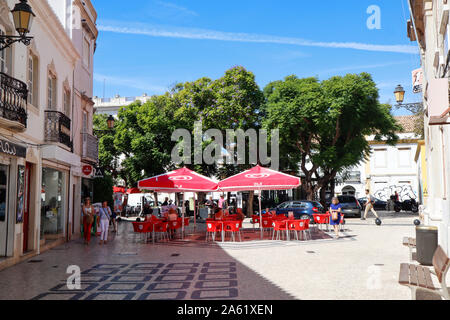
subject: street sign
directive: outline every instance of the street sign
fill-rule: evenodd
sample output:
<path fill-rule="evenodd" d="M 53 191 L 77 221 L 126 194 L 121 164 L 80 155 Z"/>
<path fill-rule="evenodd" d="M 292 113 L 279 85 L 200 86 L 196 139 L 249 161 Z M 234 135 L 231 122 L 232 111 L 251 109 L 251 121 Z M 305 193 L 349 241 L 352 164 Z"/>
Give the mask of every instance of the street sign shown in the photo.
<path fill-rule="evenodd" d="M 98 167 L 95 167 L 94 170 L 94 178 L 104 178 L 104 174 L 102 169 Z"/>
<path fill-rule="evenodd" d="M 420 68 L 413 71 L 412 72 L 412 79 L 413 93 L 420 93 L 422 92 L 423 82 L 423 73 L 422 68 Z"/>
<path fill-rule="evenodd" d="M 90 165 L 84 165 L 82 168 L 82 170 L 83 174 L 87 176 L 91 175 L 93 171 L 93 167 Z"/>

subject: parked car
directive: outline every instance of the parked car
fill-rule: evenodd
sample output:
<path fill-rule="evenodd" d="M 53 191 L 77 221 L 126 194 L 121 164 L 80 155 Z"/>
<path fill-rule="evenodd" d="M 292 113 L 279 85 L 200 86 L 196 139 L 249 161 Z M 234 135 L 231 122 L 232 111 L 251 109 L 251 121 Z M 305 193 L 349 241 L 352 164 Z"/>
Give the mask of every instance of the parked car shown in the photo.
<path fill-rule="evenodd" d="M 375 198 L 374 209 L 377 210 L 387 210 L 387 201 L 385 201 Z M 358 199 L 358 200 L 362 207 L 364 208 L 367 201 L 367 197 L 366 197 Z"/>
<path fill-rule="evenodd" d="M 320 203 L 316 201 L 288 201 L 281 204 L 272 210 L 275 210 L 277 215 L 281 215 L 282 214 L 287 216 L 289 212 L 293 212 L 296 219 L 309 219 L 313 222 L 313 214 L 320 213 L 325 213 L 326 211 L 324 207 Z"/>
<path fill-rule="evenodd" d="M 347 217 L 351 216 L 352 217 L 356 217 L 361 218 L 362 208 L 359 201 L 353 196 L 350 196 L 346 195 L 344 196 L 338 196 L 339 201 L 342 207 L 342 211 L 345 216 Z"/>

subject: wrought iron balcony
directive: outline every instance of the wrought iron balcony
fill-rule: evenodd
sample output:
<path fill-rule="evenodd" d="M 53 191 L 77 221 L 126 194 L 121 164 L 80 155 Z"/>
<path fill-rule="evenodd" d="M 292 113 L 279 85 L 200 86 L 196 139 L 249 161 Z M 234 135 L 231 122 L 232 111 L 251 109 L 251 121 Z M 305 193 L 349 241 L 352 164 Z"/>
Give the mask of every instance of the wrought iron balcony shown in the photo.
<path fill-rule="evenodd" d="M 45 110 L 45 141 L 53 143 L 60 143 L 68 147 L 72 150 L 73 148 L 73 143 L 71 139 L 71 120 L 64 114 L 58 111 Z"/>
<path fill-rule="evenodd" d="M 27 126 L 27 108 L 26 110 L 28 92 L 27 85 L 23 82 L 8 75 L 0 72 L 0 125 L 9 128 L 19 130 L 24 130 Z"/>
<path fill-rule="evenodd" d="M 82 133 L 82 159 L 89 162 L 97 163 L 98 161 L 98 138 L 94 136 L 87 133 Z"/>

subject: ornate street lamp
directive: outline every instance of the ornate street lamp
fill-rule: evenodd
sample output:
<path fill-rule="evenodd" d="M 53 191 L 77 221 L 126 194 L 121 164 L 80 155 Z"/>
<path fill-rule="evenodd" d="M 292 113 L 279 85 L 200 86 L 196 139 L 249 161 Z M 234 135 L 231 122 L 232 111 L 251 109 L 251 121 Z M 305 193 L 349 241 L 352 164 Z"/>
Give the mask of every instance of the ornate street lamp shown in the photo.
<path fill-rule="evenodd" d="M 113 116 L 111 115 L 110 115 L 107 120 L 107 125 L 110 130 L 112 130 L 113 129 L 115 124 L 115 120 Z"/>
<path fill-rule="evenodd" d="M 397 103 L 397 107 L 419 107 L 423 105 L 421 102 L 417 103 L 413 103 L 403 104 L 405 95 L 405 91 L 403 87 L 399 84 L 396 88 L 394 92 Z"/>
<path fill-rule="evenodd" d="M 20 0 L 20 3 L 17 3 L 12 11 L 11 10 L 16 31 L 18 32 L 19 36 L 1 35 L 0 38 L 0 51 L 1 51 L 9 47 L 16 42 L 21 42 L 28 46 L 33 38 L 33 37 L 26 36 L 30 31 L 33 19 L 35 16 L 30 6 L 27 2 L 27 0 Z"/>
<path fill-rule="evenodd" d="M 399 84 L 396 88 L 394 92 L 396 99 L 396 100 L 398 104 L 402 104 L 404 100 L 405 92 L 404 88 Z"/>

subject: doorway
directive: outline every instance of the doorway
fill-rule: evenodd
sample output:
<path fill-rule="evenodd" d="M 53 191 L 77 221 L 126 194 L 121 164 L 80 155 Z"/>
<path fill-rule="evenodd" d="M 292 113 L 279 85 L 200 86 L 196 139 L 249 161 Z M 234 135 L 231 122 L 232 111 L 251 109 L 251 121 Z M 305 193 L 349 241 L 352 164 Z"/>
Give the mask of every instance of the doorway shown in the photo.
<path fill-rule="evenodd" d="M 0 164 L 0 257 L 7 257 L 8 239 L 8 230 L 9 218 L 8 211 L 9 213 L 8 206 L 8 192 L 9 166 Z"/>
<path fill-rule="evenodd" d="M 24 196 L 23 231 L 23 253 L 29 252 L 29 241 L 30 209 L 30 189 L 31 183 L 32 165 L 29 163 L 27 163 L 25 168 L 24 181 Z"/>

